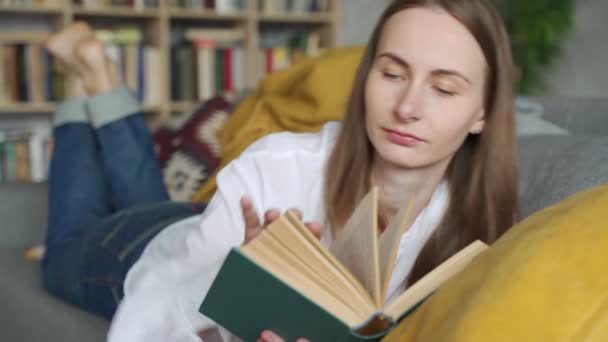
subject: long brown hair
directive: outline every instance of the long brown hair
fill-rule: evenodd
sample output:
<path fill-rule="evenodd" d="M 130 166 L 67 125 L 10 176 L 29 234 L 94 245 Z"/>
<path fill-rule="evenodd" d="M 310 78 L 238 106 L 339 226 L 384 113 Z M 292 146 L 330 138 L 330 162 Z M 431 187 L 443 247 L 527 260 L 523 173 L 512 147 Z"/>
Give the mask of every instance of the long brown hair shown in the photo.
<path fill-rule="evenodd" d="M 514 110 L 513 66 L 508 37 L 503 22 L 492 5 L 486 0 L 395 0 L 387 8 L 376 25 L 357 72 L 349 100 L 345 119 L 325 171 L 325 202 L 327 223 L 335 232 L 341 228 L 359 201 L 371 189 L 370 178 L 374 150 L 367 136 L 365 126 L 365 85 L 374 61 L 378 44 L 385 24 L 393 15 L 405 9 L 415 7 L 428 7 L 441 8 L 461 22 L 474 37 L 481 48 L 488 65 L 485 94 L 485 122 L 483 135 L 469 135 L 454 156 L 446 172 L 449 185 L 450 203 L 442 220 L 421 251 L 407 279 L 407 284 L 412 284 L 446 259 L 477 238 L 491 244 L 513 224 L 518 212 L 518 184 Z"/>

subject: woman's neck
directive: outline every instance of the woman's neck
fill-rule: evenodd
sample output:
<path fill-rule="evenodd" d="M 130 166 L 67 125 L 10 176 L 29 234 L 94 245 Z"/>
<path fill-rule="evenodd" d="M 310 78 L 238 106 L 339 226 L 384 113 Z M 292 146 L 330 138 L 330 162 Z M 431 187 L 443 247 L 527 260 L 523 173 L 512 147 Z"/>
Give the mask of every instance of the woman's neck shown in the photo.
<path fill-rule="evenodd" d="M 412 217 L 417 217 L 420 212 L 426 207 L 437 187 L 443 178 L 447 169 L 447 165 L 434 165 L 430 167 L 422 169 L 405 169 L 385 162 L 379 158 L 375 159 L 372 167 L 371 182 L 373 186 L 377 186 L 379 191 L 379 212 L 381 219 L 384 223 L 388 222 L 404 204 L 409 202 L 413 195 L 414 199 Z"/>

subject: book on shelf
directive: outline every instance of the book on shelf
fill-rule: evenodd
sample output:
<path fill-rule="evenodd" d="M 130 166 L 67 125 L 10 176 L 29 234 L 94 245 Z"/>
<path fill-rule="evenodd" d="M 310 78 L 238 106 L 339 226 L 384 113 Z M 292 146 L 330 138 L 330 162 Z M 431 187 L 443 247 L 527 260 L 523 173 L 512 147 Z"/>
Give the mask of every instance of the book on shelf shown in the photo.
<path fill-rule="evenodd" d="M 39 133 L 30 131 L 29 129 L 0 129 L 0 183 L 31 182 L 43 182 L 47 177 L 49 164 L 52 153 L 52 141 L 49 137 Z"/>
<path fill-rule="evenodd" d="M 246 0 L 170 0 L 169 6 L 173 8 L 182 8 L 198 10 L 205 11 L 213 11 L 218 14 L 231 14 L 236 13 L 242 11 L 246 8 Z"/>
<path fill-rule="evenodd" d="M 258 79 L 262 79 L 269 74 L 286 68 L 297 62 L 304 56 L 313 57 L 317 56 L 321 52 L 320 43 L 320 33 L 315 31 L 309 32 L 305 31 L 296 33 L 288 33 L 288 35 L 273 33 L 269 33 L 261 37 L 261 48 L 259 54 L 258 71 Z"/>
<path fill-rule="evenodd" d="M 179 101 L 204 101 L 217 94 L 232 95 L 245 89 L 245 54 L 243 44 L 245 34 L 242 29 L 207 29 L 193 28 L 184 31 L 182 40 L 177 42 L 172 49 L 172 99 Z"/>
<path fill-rule="evenodd" d="M 142 10 L 148 8 L 154 8 L 158 6 L 158 0 L 75 0 L 74 3 L 86 9 L 95 9 L 116 7 L 123 8 L 129 8 L 137 10 Z"/>
<path fill-rule="evenodd" d="M 21 6 L 42 7 L 46 7 L 57 6 L 61 5 L 61 0 L 0 0 L 0 6 Z"/>
<path fill-rule="evenodd" d="M 123 83 L 135 93 L 140 101 L 146 105 L 159 105 L 162 91 L 162 80 L 158 71 L 161 69 L 160 49 L 158 47 L 144 44 L 143 39 L 143 33 L 139 27 L 124 26 L 107 29 L 99 29 L 95 30 L 96 38 L 105 44 L 105 49 L 108 56 L 116 65 Z"/>
<path fill-rule="evenodd" d="M 359 204 L 343 228 L 336 235 L 329 249 L 325 248 L 295 215 L 289 212 L 272 223 L 254 240 L 239 248 L 232 248 L 200 306 L 199 311 L 243 340 L 254 341 L 264 329 L 271 330 L 290 342 L 301 336 L 314 341 L 345 341 L 378 340 L 389 331 L 446 281 L 466 267 L 470 261 L 487 247 L 483 242 L 475 241 L 448 259 L 408 288 L 392 302 L 384 304 L 401 238 L 413 220 L 410 214 L 413 201 L 401 208 L 383 232 L 378 236 L 378 209 L 377 190 L 375 187 Z"/>
<path fill-rule="evenodd" d="M 54 101 L 59 101 L 63 99 L 64 94 L 62 77 L 58 71 L 59 67 L 56 60 L 45 50 L 39 42 L 25 43 L 9 43 L 0 41 L 0 80 L 3 84 L 0 88 L 0 104 L 15 103 L 19 102 L 28 103 L 35 103 L 39 104 Z"/>
<path fill-rule="evenodd" d="M 281 14 L 285 13 L 292 14 L 304 14 L 329 11 L 329 0 L 257 0 L 258 11 L 268 14 Z"/>

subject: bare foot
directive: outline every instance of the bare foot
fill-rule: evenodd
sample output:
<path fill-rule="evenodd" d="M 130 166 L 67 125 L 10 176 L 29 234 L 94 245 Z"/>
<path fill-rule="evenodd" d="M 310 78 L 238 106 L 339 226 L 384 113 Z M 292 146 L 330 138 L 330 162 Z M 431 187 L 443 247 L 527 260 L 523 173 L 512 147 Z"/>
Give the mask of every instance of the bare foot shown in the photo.
<path fill-rule="evenodd" d="M 65 73 L 65 85 L 66 93 L 68 97 L 82 97 L 88 95 L 86 88 L 84 87 L 84 83 L 78 74 L 74 71 L 69 71 L 71 72 Z"/>
<path fill-rule="evenodd" d="M 95 36 L 88 24 L 82 21 L 77 21 L 67 26 L 51 36 L 44 42 L 44 46 L 55 56 L 59 58 L 61 61 L 70 65 L 73 57 L 74 48 L 75 48 L 79 41 L 85 38 Z"/>
<path fill-rule="evenodd" d="M 75 46 L 74 57 L 75 66 L 86 90 L 89 95 L 93 95 L 115 89 L 119 85 L 118 80 L 117 69 L 106 55 L 103 43 L 93 37 L 83 39 Z"/>

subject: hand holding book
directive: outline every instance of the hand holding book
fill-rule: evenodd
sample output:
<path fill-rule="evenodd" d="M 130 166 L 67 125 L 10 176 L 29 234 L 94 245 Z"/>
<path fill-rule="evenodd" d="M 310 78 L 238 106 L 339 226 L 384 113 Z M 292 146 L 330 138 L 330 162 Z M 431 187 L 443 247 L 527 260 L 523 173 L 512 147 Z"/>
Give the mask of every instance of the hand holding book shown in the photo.
<path fill-rule="evenodd" d="M 256 209 L 254 208 L 250 198 L 247 196 L 243 196 L 240 201 L 243 216 L 245 224 L 245 240 L 244 245 L 256 238 L 267 226 L 280 217 L 280 212 L 276 209 L 270 209 L 265 212 L 264 217 L 264 223 L 262 224 L 259 220 Z M 316 238 L 320 239 L 323 232 L 321 224 L 316 222 L 305 223 L 305 225 Z M 298 209 L 290 209 L 299 220 L 302 220 L 302 212 Z"/>
<path fill-rule="evenodd" d="M 256 236 L 241 247 L 232 249 L 198 310 L 243 340 L 258 340 L 262 331 L 272 338 L 280 336 L 287 340 L 295 340 L 304 336 L 313 341 L 377 341 L 413 310 L 443 283 L 461 270 L 487 246 L 477 240 L 451 257 L 411 286 L 396 299 L 385 305 L 387 286 L 394 266 L 400 239 L 411 223 L 411 202 L 401 208 L 383 232 L 378 237 L 377 216 L 377 189 L 373 189 L 359 204 L 346 224 L 335 237 L 329 249 L 320 244 L 318 239 L 293 211 L 289 211 L 266 226 L 252 224 L 249 228 L 258 230 Z M 244 216 L 250 210 L 245 205 Z"/>

